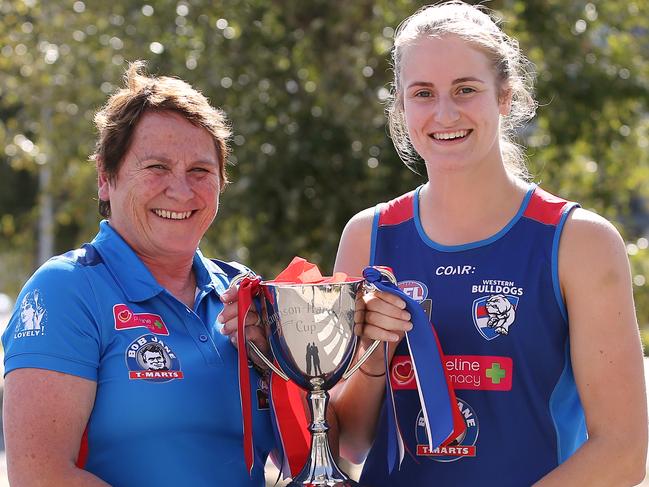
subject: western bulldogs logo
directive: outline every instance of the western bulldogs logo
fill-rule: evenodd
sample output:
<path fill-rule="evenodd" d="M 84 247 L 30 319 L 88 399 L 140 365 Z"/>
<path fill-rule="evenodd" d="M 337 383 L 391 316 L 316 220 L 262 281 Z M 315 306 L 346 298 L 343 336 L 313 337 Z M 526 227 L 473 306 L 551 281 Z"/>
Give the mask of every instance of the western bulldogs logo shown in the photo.
<path fill-rule="evenodd" d="M 472 313 L 474 324 L 482 336 L 487 340 L 491 340 L 501 335 L 508 335 L 510 328 L 514 323 L 516 316 L 516 309 L 519 301 L 519 297 L 510 295 L 496 294 L 497 295 L 485 296 L 477 299 L 473 302 Z"/>
<path fill-rule="evenodd" d="M 129 346 L 126 353 L 126 361 L 129 372 L 129 378 L 133 380 L 140 379 L 155 382 L 167 382 L 171 380 L 183 378 L 179 360 L 173 351 L 164 342 L 154 335 L 144 335 L 132 342 Z"/>
<path fill-rule="evenodd" d="M 451 462 L 456 461 L 463 457 L 476 457 L 476 444 L 479 432 L 479 425 L 477 417 L 474 411 L 469 404 L 457 397 L 457 404 L 466 425 L 466 430 L 456 440 L 445 446 L 437 448 L 431 451 L 428 445 L 428 438 L 422 411 L 420 411 L 417 417 L 415 434 L 417 443 L 417 455 L 428 457 L 435 461 L 442 462 Z"/>
<path fill-rule="evenodd" d="M 44 334 L 46 322 L 46 311 L 40 291 L 36 289 L 25 294 L 19 308 L 19 322 L 16 328 L 14 338 L 20 338 L 28 336 L 36 336 Z"/>

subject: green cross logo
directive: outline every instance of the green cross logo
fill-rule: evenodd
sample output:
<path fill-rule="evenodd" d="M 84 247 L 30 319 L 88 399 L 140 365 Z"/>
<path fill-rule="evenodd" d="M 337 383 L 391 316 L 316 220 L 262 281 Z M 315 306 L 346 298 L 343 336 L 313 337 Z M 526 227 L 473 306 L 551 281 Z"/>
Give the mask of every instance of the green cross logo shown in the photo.
<path fill-rule="evenodd" d="M 506 371 L 500 368 L 500 363 L 494 362 L 490 368 L 486 370 L 486 376 L 491 379 L 493 384 L 499 384 L 501 380 L 506 377 Z"/>
<path fill-rule="evenodd" d="M 154 324 L 158 329 L 162 329 L 163 328 L 163 324 L 158 320 L 157 319 L 154 323 Z"/>

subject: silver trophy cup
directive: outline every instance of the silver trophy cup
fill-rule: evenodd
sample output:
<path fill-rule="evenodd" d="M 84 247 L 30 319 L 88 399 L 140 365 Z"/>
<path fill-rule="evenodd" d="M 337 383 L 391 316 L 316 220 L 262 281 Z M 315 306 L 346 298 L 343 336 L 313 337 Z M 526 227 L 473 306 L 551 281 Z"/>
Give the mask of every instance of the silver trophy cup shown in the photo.
<path fill-rule="evenodd" d="M 311 434 L 311 448 L 307 463 L 289 486 L 358 486 L 336 464 L 329 447 L 327 432 L 326 411 L 329 398 L 328 392 L 339 380 L 348 378 L 365 360 L 380 342 L 376 341 L 355 364 L 351 366 L 358 340 L 354 333 L 354 319 L 356 298 L 364 283 L 362 279 L 357 281 L 325 284 L 303 284 L 261 283 L 262 293 L 262 320 L 275 359 L 279 369 L 264 356 L 252 342 L 248 342 L 251 347 L 272 370 L 286 380 L 291 380 L 307 391 L 312 420 L 309 427 Z"/>

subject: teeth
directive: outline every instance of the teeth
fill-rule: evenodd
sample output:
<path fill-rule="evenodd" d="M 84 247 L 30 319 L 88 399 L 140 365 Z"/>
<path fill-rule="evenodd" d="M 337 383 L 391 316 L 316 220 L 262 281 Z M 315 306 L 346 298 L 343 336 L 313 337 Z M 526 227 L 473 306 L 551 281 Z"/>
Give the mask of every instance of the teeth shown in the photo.
<path fill-rule="evenodd" d="M 433 133 L 433 138 L 437 140 L 450 140 L 462 137 L 464 137 L 470 132 L 467 130 L 460 130 L 460 131 L 444 133 Z"/>
<path fill-rule="evenodd" d="M 192 213 L 191 211 L 181 212 L 176 212 L 167 210 L 157 209 L 153 209 L 154 213 L 161 218 L 177 220 L 182 220 L 186 219 L 190 217 Z"/>

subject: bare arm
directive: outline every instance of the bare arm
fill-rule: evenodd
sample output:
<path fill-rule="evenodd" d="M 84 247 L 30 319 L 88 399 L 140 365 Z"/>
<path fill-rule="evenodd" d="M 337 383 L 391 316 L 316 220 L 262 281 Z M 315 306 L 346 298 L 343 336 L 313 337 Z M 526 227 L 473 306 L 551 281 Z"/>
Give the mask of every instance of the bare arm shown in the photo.
<path fill-rule="evenodd" d="M 385 391 L 385 376 L 372 377 L 358 371 L 346 381 L 338 385 L 332 394 L 332 402 L 335 408 L 340 432 L 340 448 L 342 456 L 356 463 L 363 461 L 373 441 Z M 361 353 L 376 339 L 391 342 L 390 355 L 393 355 L 399 341 L 403 338 L 404 332 L 412 327 L 409 313 L 403 309 L 405 305 L 400 299 L 386 293 L 377 292 L 363 296 L 358 302 L 356 318 L 356 334 L 363 337 L 361 343 Z M 369 262 L 371 233 L 373 210 L 369 208 L 352 218 L 344 230 L 338 250 L 334 271 L 358 276 Z M 385 370 L 383 346 L 380 346 L 361 367 L 370 374 L 379 375 Z"/>
<path fill-rule="evenodd" d="M 28 368 L 11 371 L 5 379 L 3 416 L 8 472 L 9 479 L 12 485 L 27 486 L 81 486 L 88 487 L 109 485 L 97 477 L 75 466 L 82 436 L 94 404 L 97 383 L 79 377 L 52 371 Z"/>
<path fill-rule="evenodd" d="M 584 210 L 576 209 L 567 222 L 561 241 L 559 257 L 559 276 L 569 315 L 571 355 L 575 379 L 585 412 L 589 439 L 573 456 L 538 482 L 538 486 L 596 486 L 635 485 L 644 478 L 647 447 L 647 410 L 643 370 L 642 354 L 632 294 L 631 279 L 624 243 L 615 228 L 603 218 Z"/>

